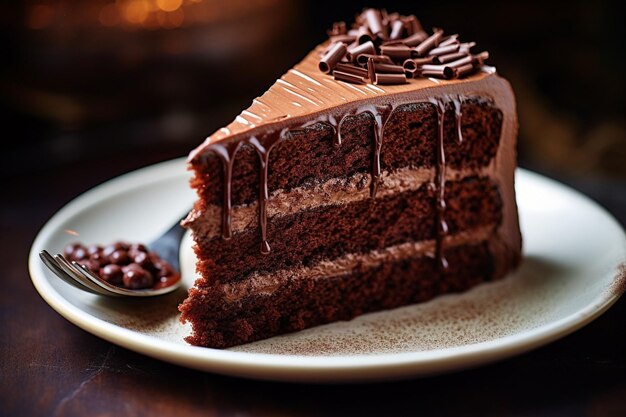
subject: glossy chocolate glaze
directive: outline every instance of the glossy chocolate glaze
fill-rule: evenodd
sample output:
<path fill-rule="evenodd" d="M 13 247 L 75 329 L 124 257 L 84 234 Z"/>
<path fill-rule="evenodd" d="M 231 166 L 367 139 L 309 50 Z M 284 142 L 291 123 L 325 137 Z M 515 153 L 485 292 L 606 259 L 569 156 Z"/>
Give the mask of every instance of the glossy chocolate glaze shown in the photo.
<path fill-rule="evenodd" d="M 219 143 L 211 144 L 208 149 L 216 153 L 222 162 L 224 177 L 224 193 L 222 211 L 222 236 L 226 239 L 231 238 L 232 200 L 231 192 L 232 188 L 232 169 L 238 148 L 245 142 L 253 146 L 256 150 L 260 160 L 259 187 L 259 225 L 262 237 L 261 252 L 265 254 L 270 252 L 271 248 L 267 238 L 267 204 L 269 197 L 268 183 L 269 155 L 274 146 L 286 138 L 287 128 L 257 137 L 253 136 L 243 141 L 226 145 Z M 445 108 L 448 101 L 454 103 L 455 109 L 455 124 L 459 140 L 462 140 L 460 127 L 462 115 L 461 110 L 461 96 L 450 98 L 439 97 L 431 99 L 438 113 L 438 138 L 436 142 L 436 150 L 437 160 L 436 175 L 438 224 L 436 254 L 439 266 L 443 269 L 447 269 L 447 263 L 443 251 L 443 241 L 448 229 L 444 216 L 445 210 L 444 192 L 445 182 L 444 123 Z M 374 118 L 374 139 L 371 167 L 370 198 L 376 198 L 381 172 L 380 155 L 384 139 L 384 128 L 387 121 L 394 111 L 396 107 L 391 105 L 384 106 L 364 105 L 354 111 L 343 114 L 337 123 L 337 117 L 329 116 L 314 122 L 328 124 L 334 131 L 334 137 L 333 141 L 337 146 L 341 146 L 341 125 L 347 117 L 368 113 Z M 312 123 L 308 122 L 295 129 L 300 129 Z"/>

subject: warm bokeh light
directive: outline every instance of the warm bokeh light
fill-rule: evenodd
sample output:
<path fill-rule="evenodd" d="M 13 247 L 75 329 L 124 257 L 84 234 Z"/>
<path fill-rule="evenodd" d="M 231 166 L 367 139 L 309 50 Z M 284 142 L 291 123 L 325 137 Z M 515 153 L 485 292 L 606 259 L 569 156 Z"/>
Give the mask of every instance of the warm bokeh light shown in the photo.
<path fill-rule="evenodd" d="M 166 12 L 172 12 L 179 9 L 182 5 L 182 0 L 156 0 L 156 3 L 158 7 L 162 10 Z"/>
<path fill-rule="evenodd" d="M 149 6 L 148 1 L 138 0 L 134 0 L 126 3 L 123 9 L 123 15 L 126 20 L 130 23 L 140 25 L 148 16 L 149 10 Z"/>
<path fill-rule="evenodd" d="M 206 25 L 218 20 L 239 18 L 241 12 L 254 14 L 254 10 L 263 10 L 282 0 L 164 0 L 98 0 L 91 2 L 75 2 L 64 0 L 34 0 L 31 5 L 26 7 L 25 20 L 25 27 L 32 30 L 52 29 L 66 32 L 78 27 L 94 29 L 94 25 L 105 28 L 142 29 L 148 30 L 173 29 L 198 25 Z"/>

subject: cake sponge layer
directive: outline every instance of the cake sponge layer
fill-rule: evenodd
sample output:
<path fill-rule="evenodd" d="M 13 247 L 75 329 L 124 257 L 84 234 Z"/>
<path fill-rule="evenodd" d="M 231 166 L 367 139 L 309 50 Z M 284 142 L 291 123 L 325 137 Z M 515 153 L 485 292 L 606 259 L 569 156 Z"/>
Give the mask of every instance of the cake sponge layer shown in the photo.
<path fill-rule="evenodd" d="M 347 253 L 362 253 L 404 243 L 436 238 L 436 207 L 435 190 L 426 183 L 417 189 L 398 193 L 375 199 L 367 199 L 344 204 L 340 202 L 334 205 L 301 210 L 287 215 L 270 218 L 268 222 L 268 234 L 272 248 L 269 254 L 260 253 L 260 234 L 255 218 L 250 220 L 251 227 L 233 235 L 231 239 L 225 241 L 219 236 L 208 238 L 201 219 L 193 226 L 196 254 L 199 260 L 197 269 L 207 279 L 196 282 L 198 286 L 209 286 L 216 281 L 225 282 L 244 279 L 251 273 L 266 273 L 286 268 L 312 265 L 322 260 L 331 260 Z M 502 218 L 502 201 L 496 184 L 489 177 L 470 177 L 457 181 L 447 181 L 445 189 L 446 206 L 445 219 L 450 234 L 492 224 L 498 225 Z"/>
<path fill-rule="evenodd" d="M 374 266 L 362 264 L 349 272 L 333 276 L 324 276 L 317 279 L 295 279 L 286 281 L 269 292 L 254 292 L 233 301 L 224 296 L 224 288 L 220 283 L 210 287 L 190 289 L 190 296 L 181 307 L 183 320 L 190 319 L 194 333 L 186 339 L 190 344 L 218 348 L 224 348 L 339 320 L 348 320 L 364 313 L 393 308 L 413 303 L 426 301 L 440 294 L 464 291 L 480 283 L 500 278 L 517 263 L 518 259 L 512 251 L 505 249 L 506 253 L 494 253 L 494 245 L 488 241 L 452 247 L 445 253 L 451 266 L 441 276 L 432 257 L 423 255 L 405 259 L 384 262 Z M 496 258 L 507 260 L 506 268 L 496 267 Z"/>

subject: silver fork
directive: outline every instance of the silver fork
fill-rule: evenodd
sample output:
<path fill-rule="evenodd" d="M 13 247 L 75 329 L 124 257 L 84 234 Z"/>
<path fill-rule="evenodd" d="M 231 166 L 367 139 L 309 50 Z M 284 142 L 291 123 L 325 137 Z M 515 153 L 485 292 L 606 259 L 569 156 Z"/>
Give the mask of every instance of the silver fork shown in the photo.
<path fill-rule="evenodd" d="M 38 253 L 42 261 L 53 273 L 67 283 L 77 288 L 93 294 L 117 297 L 127 296 L 134 297 L 151 297 L 166 294 L 176 290 L 182 285 L 182 279 L 171 285 L 157 289 L 125 289 L 110 284 L 100 278 L 87 268 L 74 261 L 70 262 L 62 254 L 51 255 L 48 251 L 44 250 Z M 180 246 L 185 230 L 178 221 L 167 231 L 148 245 L 149 250 L 158 254 L 160 258 L 168 262 L 180 274 L 179 258 Z"/>

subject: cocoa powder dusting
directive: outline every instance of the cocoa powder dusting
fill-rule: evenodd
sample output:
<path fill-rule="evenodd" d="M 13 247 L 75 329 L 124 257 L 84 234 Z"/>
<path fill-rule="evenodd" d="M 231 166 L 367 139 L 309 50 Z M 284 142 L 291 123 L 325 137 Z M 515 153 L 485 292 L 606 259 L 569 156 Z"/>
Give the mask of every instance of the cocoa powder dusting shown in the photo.
<path fill-rule="evenodd" d="M 626 262 L 622 262 L 617 269 L 617 273 L 614 280 L 610 285 L 608 289 L 610 295 L 615 297 L 619 297 L 626 292 Z"/>

